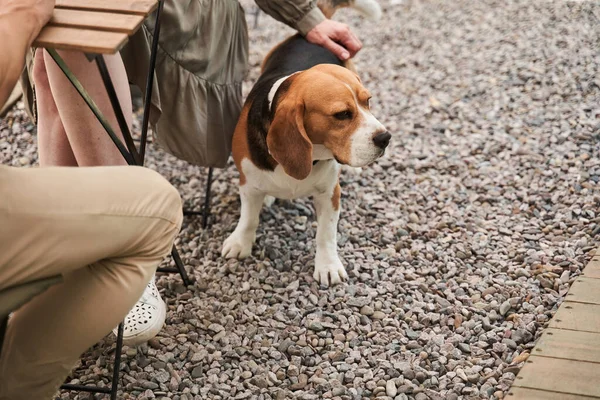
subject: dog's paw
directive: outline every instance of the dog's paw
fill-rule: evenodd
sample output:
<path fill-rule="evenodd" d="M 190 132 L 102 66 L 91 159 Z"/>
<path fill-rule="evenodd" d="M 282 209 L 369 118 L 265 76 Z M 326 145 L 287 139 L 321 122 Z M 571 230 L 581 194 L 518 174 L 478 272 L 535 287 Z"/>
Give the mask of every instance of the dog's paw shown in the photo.
<path fill-rule="evenodd" d="M 263 202 L 264 206 L 269 207 L 271 207 L 275 201 L 276 199 L 275 197 L 267 195 L 264 199 Z"/>
<path fill-rule="evenodd" d="M 332 262 L 325 262 L 315 261 L 315 268 L 313 278 L 318 281 L 321 285 L 326 286 L 332 286 L 348 279 L 348 276 L 342 263 L 337 257 L 336 260 Z"/>
<path fill-rule="evenodd" d="M 223 244 L 221 255 L 226 258 L 235 258 L 242 259 L 248 257 L 251 253 L 253 242 L 252 237 L 244 237 L 244 235 L 241 235 L 234 232 L 227 238 Z"/>

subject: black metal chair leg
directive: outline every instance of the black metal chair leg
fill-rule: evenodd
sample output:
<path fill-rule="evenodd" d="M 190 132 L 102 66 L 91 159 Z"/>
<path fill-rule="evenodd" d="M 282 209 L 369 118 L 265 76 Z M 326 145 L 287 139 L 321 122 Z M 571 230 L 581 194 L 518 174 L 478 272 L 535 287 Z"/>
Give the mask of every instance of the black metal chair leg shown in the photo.
<path fill-rule="evenodd" d="M 193 216 L 202 215 L 202 223 L 203 229 L 207 229 L 210 213 L 211 188 L 213 180 L 213 173 L 214 169 L 210 166 L 208 173 L 206 186 L 205 193 L 204 203 L 202 208 L 200 211 L 188 210 L 183 211 L 184 216 Z"/>
<path fill-rule="evenodd" d="M 210 167 L 208 173 L 206 187 L 205 192 L 205 196 L 203 212 L 203 219 L 202 223 L 203 229 L 206 229 L 208 224 L 208 219 L 210 215 L 211 188 L 213 176 L 213 169 L 214 168 Z"/>
<path fill-rule="evenodd" d="M 184 216 L 191 216 L 204 215 L 204 211 L 202 210 L 198 211 L 188 210 L 184 210 L 183 212 Z"/>
<path fill-rule="evenodd" d="M 9 318 L 7 315 L 7 317 L 0 320 L 0 355 L 1 357 L 2 348 L 4 340 L 5 334 L 7 328 L 8 318 Z"/>
<path fill-rule="evenodd" d="M 129 152 L 137 165 L 141 165 L 142 161 L 134 144 L 128 124 L 126 120 L 115 89 L 103 56 L 99 54 L 96 58 L 96 62 L 110 101 L 126 145 Z"/>
<path fill-rule="evenodd" d="M 66 390 L 82 392 L 95 393 L 101 393 L 110 394 L 111 392 L 110 388 L 104 387 L 88 386 L 82 385 L 64 384 L 59 388 L 62 390 Z"/>
<path fill-rule="evenodd" d="M 117 393 L 119 381 L 119 377 L 121 360 L 121 356 L 123 344 L 124 322 L 121 322 L 118 327 L 118 331 L 116 344 L 115 351 L 115 357 L 113 369 L 113 375 L 111 385 L 111 391 L 110 400 L 117 400 Z"/>
<path fill-rule="evenodd" d="M 157 272 L 164 273 L 179 273 L 181 276 L 183 281 L 186 286 L 191 284 L 191 282 L 184 267 L 183 263 L 176 248 L 174 246 L 172 249 L 171 255 L 176 265 L 176 268 L 167 267 L 159 268 L 158 267 Z"/>
<path fill-rule="evenodd" d="M 191 284 L 191 282 L 188 276 L 178 252 L 174 246 L 171 253 L 171 254 L 175 263 L 184 283 L 186 286 Z"/>
<path fill-rule="evenodd" d="M 145 156 L 145 152 L 150 111 L 153 87 L 155 67 L 159 40 L 161 16 L 162 8 L 163 10 L 164 1 L 160 0 L 157 11 L 152 45 L 150 59 L 150 66 L 147 79 L 146 86 L 144 108 L 142 123 L 142 127 L 140 147 L 140 156 L 143 164 Z"/>

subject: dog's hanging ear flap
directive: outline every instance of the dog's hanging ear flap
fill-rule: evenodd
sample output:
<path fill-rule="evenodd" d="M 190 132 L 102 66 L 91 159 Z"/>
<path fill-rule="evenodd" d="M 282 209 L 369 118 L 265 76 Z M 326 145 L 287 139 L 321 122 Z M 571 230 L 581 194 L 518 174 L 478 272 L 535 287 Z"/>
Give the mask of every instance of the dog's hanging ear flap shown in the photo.
<path fill-rule="evenodd" d="M 299 180 L 305 179 L 310 173 L 312 169 L 312 154 L 313 146 L 305 130 L 303 121 L 304 115 L 304 105 L 293 100 L 289 99 L 284 99 L 277 107 L 276 112 L 267 134 L 267 144 L 269 152 L 274 159 L 280 164 L 288 175 Z"/>

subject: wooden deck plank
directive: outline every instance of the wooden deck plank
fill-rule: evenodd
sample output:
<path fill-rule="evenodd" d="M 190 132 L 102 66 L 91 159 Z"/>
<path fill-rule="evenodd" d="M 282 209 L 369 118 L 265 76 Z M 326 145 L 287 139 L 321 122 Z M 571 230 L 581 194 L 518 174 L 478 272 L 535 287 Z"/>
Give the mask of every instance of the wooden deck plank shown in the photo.
<path fill-rule="evenodd" d="M 586 277 L 579 277 L 572 285 L 566 297 L 567 301 L 572 302 L 576 302 L 594 304 L 600 305 L 600 280 Z"/>
<path fill-rule="evenodd" d="M 548 328 L 540 338 L 535 347 L 534 354 L 537 356 L 551 357 L 565 359 L 593 362 L 600 362 L 600 333 L 596 333 L 573 331 L 550 328 Z"/>
<path fill-rule="evenodd" d="M 600 305 L 577 303 L 569 302 L 565 302 L 560 307 L 554 317 L 550 322 L 549 327 L 554 328 L 589 332 L 600 333 Z"/>
<path fill-rule="evenodd" d="M 529 358 L 519 372 L 506 398 L 513 400 L 525 399 L 554 400 L 600 399 L 600 249 L 598 249 L 580 277 L 573 283 L 566 297 L 533 349 Z"/>
<path fill-rule="evenodd" d="M 595 256 L 592 260 L 585 268 L 583 272 L 584 277 L 600 279 L 600 256 Z"/>
<path fill-rule="evenodd" d="M 595 397 L 600 397 L 600 366 L 599 364 L 545 357 L 540 357 L 532 354 L 519 373 L 513 385 L 515 387 L 520 387 L 580 395 Z"/>
<path fill-rule="evenodd" d="M 64 9 L 55 8 L 51 19 L 49 23 L 50 25 L 76 28 L 104 30 L 124 33 L 131 35 L 139 28 L 145 18 L 140 15 L 132 15 L 116 13 L 98 12 L 93 12 L 80 10 Z"/>
<path fill-rule="evenodd" d="M 513 386 L 508 393 L 508 397 L 505 398 L 508 400 L 577 400 L 598 399 L 593 397 L 553 392 L 531 389 L 516 387 Z"/>
<path fill-rule="evenodd" d="M 60 50 L 69 50 L 80 51 L 88 53 L 113 54 L 117 52 L 127 42 L 128 38 L 127 34 L 114 32 L 109 32 L 62 27 L 46 26 L 41 32 L 33 44 L 34 47 L 52 48 Z"/>
<path fill-rule="evenodd" d="M 146 16 L 156 8 L 158 4 L 158 0 L 56 0 L 56 7 L 61 8 L 67 8 L 88 10 L 95 11 L 105 11 L 118 12 L 132 14 L 137 14 Z"/>

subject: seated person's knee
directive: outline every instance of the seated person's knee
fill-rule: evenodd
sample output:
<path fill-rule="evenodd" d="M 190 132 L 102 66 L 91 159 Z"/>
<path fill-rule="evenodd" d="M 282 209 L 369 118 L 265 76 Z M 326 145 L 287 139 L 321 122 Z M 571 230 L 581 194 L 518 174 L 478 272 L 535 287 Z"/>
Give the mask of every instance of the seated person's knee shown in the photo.
<path fill-rule="evenodd" d="M 146 180 L 150 188 L 150 195 L 152 198 L 154 204 L 160 205 L 157 210 L 157 216 L 168 220 L 177 226 L 177 232 L 181 225 L 183 217 L 182 206 L 182 201 L 179 193 L 176 188 L 171 185 L 163 176 L 156 172 L 147 168 L 139 167 L 132 167 L 138 169 L 140 174 L 144 176 L 139 177 Z"/>
<path fill-rule="evenodd" d="M 50 87 L 47 72 L 44 55 L 43 56 L 44 50 L 39 48 L 35 53 L 33 67 L 32 71 L 33 79 L 36 89 L 36 91 L 44 90 L 49 91 Z"/>

